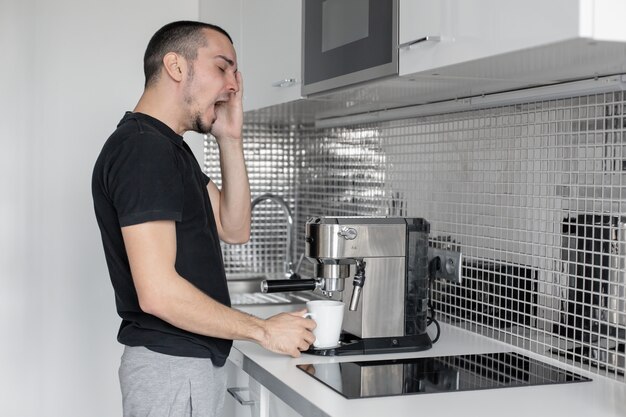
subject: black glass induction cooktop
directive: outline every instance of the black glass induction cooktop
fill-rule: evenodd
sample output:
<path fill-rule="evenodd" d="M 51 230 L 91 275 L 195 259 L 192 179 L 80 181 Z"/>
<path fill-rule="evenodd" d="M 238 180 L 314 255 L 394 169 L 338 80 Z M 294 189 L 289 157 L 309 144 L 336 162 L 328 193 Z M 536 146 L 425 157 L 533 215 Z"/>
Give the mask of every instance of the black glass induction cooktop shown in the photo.
<path fill-rule="evenodd" d="M 461 391 L 591 381 L 590 379 L 514 352 L 499 352 L 495 353 L 387 360 L 296 365 L 300 369 L 345 397 L 349 399 L 374 397 Z"/>

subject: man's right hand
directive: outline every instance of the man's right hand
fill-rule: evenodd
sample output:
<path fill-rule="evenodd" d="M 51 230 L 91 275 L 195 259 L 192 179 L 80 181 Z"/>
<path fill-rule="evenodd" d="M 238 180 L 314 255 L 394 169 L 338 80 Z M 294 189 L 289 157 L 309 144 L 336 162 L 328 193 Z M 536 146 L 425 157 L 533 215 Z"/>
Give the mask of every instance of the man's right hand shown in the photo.
<path fill-rule="evenodd" d="M 261 341 L 261 346 L 275 353 L 286 354 L 295 357 L 299 357 L 301 351 L 306 351 L 315 340 L 312 330 L 316 327 L 315 321 L 311 319 L 302 317 L 306 313 L 306 309 L 290 313 L 282 313 L 271 317 L 264 321 L 265 333 L 265 340 Z"/>

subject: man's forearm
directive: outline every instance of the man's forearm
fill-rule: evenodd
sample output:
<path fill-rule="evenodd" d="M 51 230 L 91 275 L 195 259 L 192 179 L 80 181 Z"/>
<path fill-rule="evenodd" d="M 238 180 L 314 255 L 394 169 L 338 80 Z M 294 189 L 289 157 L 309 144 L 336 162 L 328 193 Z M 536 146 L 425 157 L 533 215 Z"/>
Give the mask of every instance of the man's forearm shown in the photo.
<path fill-rule="evenodd" d="M 266 336 L 264 321 L 255 317 L 228 307 L 214 300 L 202 292 L 186 280 L 174 272 L 158 282 L 159 295 L 153 298 L 148 305 L 142 305 L 143 311 L 158 317 L 174 326 L 193 333 L 219 338 L 235 340 L 248 340 L 263 343 Z"/>
<path fill-rule="evenodd" d="M 241 141 L 236 141 L 224 140 L 220 142 L 220 159 L 222 178 L 222 185 L 220 193 L 220 222 L 225 236 L 233 238 L 240 241 L 247 241 L 249 236 L 250 228 L 251 208 L 250 203 L 251 199 L 249 182 L 243 154 L 243 145 Z"/>
<path fill-rule="evenodd" d="M 198 334 L 225 339 L 254 341 L 271 351 L 296 357 L 300 356 L 300 352 L 308 349 L 315 339 L 312 330 L 315 326 L 315 321 L 302 317 L 306 310 L 279 314 L 264 320 L 258 318 L 225 306 L 207 296 L 179 275 L 175 273 L 158 283 L 162 297 L 157 307 L 145 311 L 158 317 L 179 328 Z"/>

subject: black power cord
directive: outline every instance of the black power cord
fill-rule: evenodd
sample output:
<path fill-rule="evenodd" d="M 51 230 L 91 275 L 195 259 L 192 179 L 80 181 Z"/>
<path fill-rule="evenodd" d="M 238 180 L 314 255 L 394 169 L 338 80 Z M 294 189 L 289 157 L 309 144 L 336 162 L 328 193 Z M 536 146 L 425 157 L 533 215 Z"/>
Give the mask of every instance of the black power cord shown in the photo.
<path fill-rule="evenodd" d="M 432 324 L 434 324 L 436 328 L 436 335 L 432 342 L 434 344 L 439 340 L 441 332 L 440 324 L 438 322 L 435 318 L 435 309 L 431 301 L 433 297 L 432 296 L 432 284 L 435 276 L 435 272 L 441 268 L 441 261 L 438 256 L 429 261 L 429 272 L 428 295 L 428 300 L 427 305 L 428 309 L 427 322 L 427 328 Z"/>

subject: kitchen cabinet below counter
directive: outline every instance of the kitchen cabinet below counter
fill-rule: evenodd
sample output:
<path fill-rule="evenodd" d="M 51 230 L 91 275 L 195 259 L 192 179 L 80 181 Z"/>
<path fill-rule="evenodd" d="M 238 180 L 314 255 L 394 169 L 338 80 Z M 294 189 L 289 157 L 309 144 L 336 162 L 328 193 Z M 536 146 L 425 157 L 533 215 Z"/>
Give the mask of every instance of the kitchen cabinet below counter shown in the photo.
<path fill-rule="evenodd" d="M 251 342 L 235 342 L 229 358 L 230 365 L 245 373 L 267 391 L 266 397 L 275 396 L 290 417 L 296 415 L 341 417 L 350 416 L 369 417 L 391 415 L 395 417 L 422 415 L 463 415 L 487 417 L 527 417 L 531 415 L 581 417 L 622 417 L 626 415 L 626 384 L 587 372 L 563 363 L 476 334 L 468 331 L 444 324 L 440 341 L 427 351 L 411 353 L 330 357 L 303 355 L 299 358 L 291 358 L 271 353 Z M 297 368 L 298 364 L 314 364 L 412 358 L 511 351 L 516 352 L 563 369 L 591 378 L 591 382 L 582 382 L 454 392 L 408 395 L 349 400 Z M 267 414 L 273 417 L 282 414 Z"/>
<path fill-rule="evenodd" d="M 222 415 L 230 417 L 259 417 L 263 416 L 274 417 L 298 417 L 301 415 L 295 411 L 274 394 L 248 374 L 242 370 L 236 360 L 228 360 L 225 366 L 227 375 L 227 388 Z"/>

